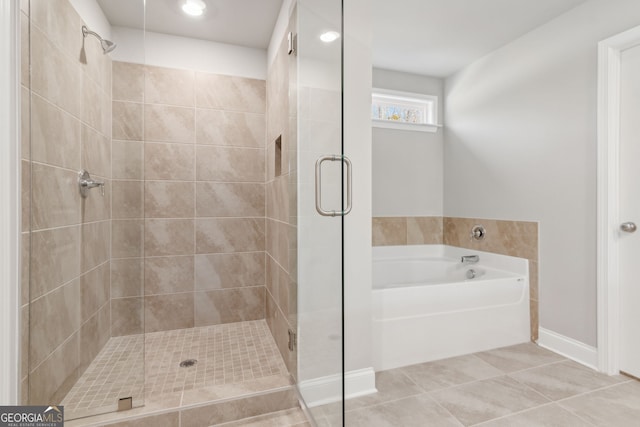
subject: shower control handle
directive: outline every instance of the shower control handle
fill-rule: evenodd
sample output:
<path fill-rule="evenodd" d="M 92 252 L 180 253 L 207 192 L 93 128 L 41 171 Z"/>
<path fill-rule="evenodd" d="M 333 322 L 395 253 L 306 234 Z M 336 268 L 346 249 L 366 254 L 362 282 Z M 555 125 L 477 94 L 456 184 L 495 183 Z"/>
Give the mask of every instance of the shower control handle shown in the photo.
<path fill-rule="evenodd" d="M 88 197 L 88 190 L 92 188 L 101 187 L 101 194 L 103 197 L 105 193 L 104 189 L 105 183 L 102 181 L 97 181 L 91 178 L 89 172 L 85 170 L 81 170 L 78 175 L 78 183 L 81 196 L 84 198 Z"/>
<path fill-rule="evenodd" d="M 637 226 L 636 225 L 634 222 L 625 222 L 620 225 L 620 230 L 627 233 L 633 233 L 637 230 Z"/>

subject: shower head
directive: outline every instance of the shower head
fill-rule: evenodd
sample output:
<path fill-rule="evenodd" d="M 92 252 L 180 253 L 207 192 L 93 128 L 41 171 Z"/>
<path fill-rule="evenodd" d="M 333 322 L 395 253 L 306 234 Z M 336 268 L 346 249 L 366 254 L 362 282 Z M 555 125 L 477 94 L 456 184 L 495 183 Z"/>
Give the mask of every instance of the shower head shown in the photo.
<path fill-rule="evenodd" d="M 98 34 L 88 29 L 87 26 L 83 25 L 82 28 L 83 37 L 85 38 L 89 35 L 93 35 L 95 37 L 100 41 L 102 49 L 104 54 L 106 54 L 114 50 L 118 46 L 114 42 L 104 39 Z"/>

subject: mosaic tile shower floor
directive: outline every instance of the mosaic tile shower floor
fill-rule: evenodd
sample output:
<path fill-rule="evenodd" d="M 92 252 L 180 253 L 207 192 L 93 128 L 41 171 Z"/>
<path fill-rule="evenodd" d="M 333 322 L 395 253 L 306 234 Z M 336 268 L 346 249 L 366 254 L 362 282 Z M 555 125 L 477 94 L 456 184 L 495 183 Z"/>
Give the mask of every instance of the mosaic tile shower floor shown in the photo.
<path fill-rule="evenodd" d="M 287 375 L 287 370 L 265 320 L 260 320 L 212 326 L 150 333 L 146 334 L 111 338 L 62 402 L 66 413 L 78 417 L 117 409 L 118 398 L 132 396 L 134 408 L 142 403 L 141 396 L 152 398 L 167 393 L 172 393 L 216 385 L 236 384 L 276 375 Z M 188 359 L 196 359 L 197 363 L 190 367 L 180 367 L 180 362 Z M 142 364 L 143 354 L 145 359 L 146 387 Z"/>

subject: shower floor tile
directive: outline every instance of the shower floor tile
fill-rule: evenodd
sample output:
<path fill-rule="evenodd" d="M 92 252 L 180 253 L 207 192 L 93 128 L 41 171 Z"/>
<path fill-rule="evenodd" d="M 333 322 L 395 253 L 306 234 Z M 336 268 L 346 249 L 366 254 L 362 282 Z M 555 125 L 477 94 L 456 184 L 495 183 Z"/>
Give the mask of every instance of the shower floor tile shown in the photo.
<path fill-rule="evenodd" d="M 265 320 L 259 320 L 212 326 L 150 333 L 146 334 L 111 338 L 64 399 L 62 403 L 69 418 L 81 417 L 102 412 L 116 410 L 119 398 L 133 396 L 133 407 L 143 404 L 141 397 L 154 399 L 165 394 L 187 391 L 203 387 L 243 383 L 270 377 L 287 375 L 287 370 Z M 180 367 L 180 362 L 193 358 L 198 362 L 189 367 Z M 142 357 L 147 374 L 143 375 Z"/>

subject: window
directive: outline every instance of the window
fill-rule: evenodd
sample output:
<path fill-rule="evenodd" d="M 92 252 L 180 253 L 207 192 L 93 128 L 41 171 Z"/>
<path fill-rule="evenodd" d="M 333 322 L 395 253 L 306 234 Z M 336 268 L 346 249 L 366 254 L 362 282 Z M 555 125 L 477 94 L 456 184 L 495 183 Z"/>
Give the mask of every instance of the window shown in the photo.
<path fill-rule="evenodd" d="M 434 96 L 378 89 L 373 89 L 372 102 L 372 126 L 378 127 L 431 132 L 436 132 L 438 127 L 437 120 L 437 97 Z"/>

